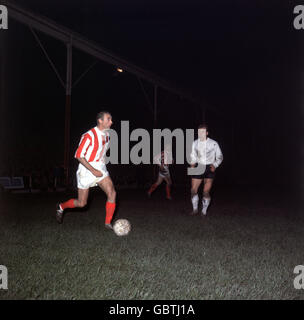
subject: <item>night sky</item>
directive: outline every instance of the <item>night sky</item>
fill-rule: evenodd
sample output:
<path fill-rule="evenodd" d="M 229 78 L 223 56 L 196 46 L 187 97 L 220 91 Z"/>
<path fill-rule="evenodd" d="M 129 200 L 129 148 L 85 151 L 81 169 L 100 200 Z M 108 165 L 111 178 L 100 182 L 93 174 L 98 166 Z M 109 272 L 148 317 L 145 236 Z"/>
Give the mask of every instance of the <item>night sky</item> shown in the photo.
<path fill-rule="evenodd" d="M 252 174 L 269 183 L 300 186 L 299 175 L 303 158 L 301 127 L 301 103 L 303 99 L 303 83 L 301 77 L 303 70 L 301 43 L 304 32 L 293 28 L 293 9 L 296 4 L 291 1 L 248 1 L 234 0 L 194 1 L 125 1 L 121 0 L 101 1 L 48 1 L 20 0 L 15 2 L 35 12 L 43 15 L 79 33 L 119 56 L 160 76 L 203 100 L 209 107 L 206 117 L 212 135 L 222 146 L 226 164 L 224 177 L 230 178 L 235 170 L 242 171 L 249 182 Z M 31 161 L 33 157 L 46 158 L 50 161 L 61 161 L 63 156 L 65 92 L 28 28 L 9 18 L 9 30 L 1 34 L 1 51 L 5 54 L 5 68 L 0 64 L 5 80 L 5 97 L 2 109 L 1 141 L 6 159 L 19 159 Z M 153 116 L 136 78 L 129 74 L 115 75 L 113 66 L 99 62 L 72 91 L 71 151 L 77 146 L 81 134 L 95 125 L 95 114 L 105 107 L 111 111 L 116 125 L 122 120 L 131 120 L 131 126 L 151 129 L 153 125 Z M 160 89 L 157 128 L 194 128 L 202 119 L 201 107 L 188 102 Z M 42 34 L 38 33 L 64 80 L 65 77 L 65 48 L 63 44 Z M 73 56 L 73 79 L 77 78 L 95 59 L 74 49 Z M 148 93 L 153 103 L 153 87 L 144 81 Z M 36 149 L 41 150 L 37 156 Z"/>

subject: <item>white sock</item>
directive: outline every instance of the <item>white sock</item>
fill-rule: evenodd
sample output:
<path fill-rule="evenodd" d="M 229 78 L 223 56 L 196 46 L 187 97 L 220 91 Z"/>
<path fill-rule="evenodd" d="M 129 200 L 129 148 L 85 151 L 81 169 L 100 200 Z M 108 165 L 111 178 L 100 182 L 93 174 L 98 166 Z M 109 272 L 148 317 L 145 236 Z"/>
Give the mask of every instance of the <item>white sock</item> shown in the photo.
<path fill-rule="evenodd" d="M 196 194 L 191 198 L 193 209 L 193 211 L 197 211 L 198 209 L 199 198 L 197 194 Z"/>
<path fill-rule="evenodd" d="M 203 196 L 202 205 L 202 210 L 203 214 L 206 214 L 208 206 L 209 206 L 211 199 L 212 198 L 204 198 Z"/>

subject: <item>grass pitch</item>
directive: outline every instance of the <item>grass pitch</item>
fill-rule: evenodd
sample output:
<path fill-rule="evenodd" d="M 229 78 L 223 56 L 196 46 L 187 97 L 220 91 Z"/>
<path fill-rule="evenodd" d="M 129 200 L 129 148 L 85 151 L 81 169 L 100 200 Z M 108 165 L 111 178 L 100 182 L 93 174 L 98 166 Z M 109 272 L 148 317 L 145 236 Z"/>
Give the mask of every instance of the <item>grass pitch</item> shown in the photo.
<path fill-rule="evenodd" d="M 117 237 L 112 231 L 104 229 L 105 207 L 105 197 L 100 190 L 93 190 L 87 209 L 67 212 L 62 225 L 55 223 L 55 202 L 66 200 L 76 194 L 2 194 L 0 211 L 0 264 L 8 267 L 8 290 L 0 290 L 0 299 L 118 299 L 127 300 L 164 299 L 168 300 L 185 299 L 303 299 L 304 293 L 294 288 L 293 281 L 296 276 L 293 272 L 295 265 L 304 264 L 303 256 L 304 248 L 303 236 L 304 226 L 304 216 L 290 203 L 284 203 L 275 196 L 265 198 L 261 194 L 238 190 L 214 190 L 213 201 L 206 218 L 187 216 L 191 209 L 188 190 L 175 190 L 173 202 L 165 201 L 164 189 L 158 189 L 149 200 L 143 190 L 118 190 L 118 206 L 115 218 L 126 218 L 132 223 L 132 232 L 126 237 Z"/>

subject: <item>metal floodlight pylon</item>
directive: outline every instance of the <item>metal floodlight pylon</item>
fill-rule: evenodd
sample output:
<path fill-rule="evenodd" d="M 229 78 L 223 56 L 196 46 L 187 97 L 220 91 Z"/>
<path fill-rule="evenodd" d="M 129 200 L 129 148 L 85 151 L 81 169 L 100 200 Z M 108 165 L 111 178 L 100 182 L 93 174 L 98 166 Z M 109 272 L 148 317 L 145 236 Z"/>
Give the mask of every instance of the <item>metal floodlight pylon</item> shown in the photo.
<path fill-rule="evenodd" d="M 70 174 L 68 172 L 70 133 L 71 98 L 72 88 L 72 49 L 75 48 L 88 54 L 96 58 L 110 64 L 138 77 L 138 79 L 142 79 L 147 81 L 154 85 L 154 125 L 156 125 L 157 115 L 157 87 L 162 88 L 187 100 L 199 106 L 202 106 L 204 109 L 208 107 L 201 99 L 184 90 L 178 88 L 167 81 L 148 71 L 141 68 L 103 48 L 99 45 L 77 33 L 41 15 L 35 13 L 18 5 L 10 0 L 2 0 L 8 9 L 8 13 L 9 17 L 25 25 L 29 26 L 31 30 L 35 29 L 56 39 L 66 44 L 67 50 L 67 68 L 65 85 L 66 95 L 65 128 L 65 141 L 64 164 L 66 172 L 66 183 Z M 88 71 L 87 69 L 82 76 L 74 83 L 77 84 L 80 80 Z M 222 112 L 212 107 L 213 111 L 222 114 Z M 58 77 L 60 81 L 60 76 L 56 73 Z M 55 72 L 56 68 L 52 65 Z M 51 63 L 50 59 L 47 60 Z M 35 37 L 38 42 L 39 40 Z"/>

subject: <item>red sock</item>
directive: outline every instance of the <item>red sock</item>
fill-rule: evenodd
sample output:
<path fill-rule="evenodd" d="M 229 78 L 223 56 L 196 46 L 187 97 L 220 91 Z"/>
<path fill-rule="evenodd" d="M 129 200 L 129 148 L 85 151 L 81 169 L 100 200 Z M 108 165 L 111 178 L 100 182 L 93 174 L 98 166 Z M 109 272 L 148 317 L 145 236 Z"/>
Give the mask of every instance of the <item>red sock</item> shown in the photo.
<path fill-rule="evenodd" d="M 154 184 L 150 187 L 150 188 L 148 192 L 150 194 L 156 189 L 158 185 L 156 183 Z"/>
<path fill-rule="evenodd" d="M 112 220 L 116 205 L 115 203 L 112 203 L 108 201 L 106 203 L 106 217 L 105 222 L 106 224 L 110 224 Z"/>
<path fill-rule="evenodd" d="M 71 199 L 63 203 L 60 203 L 60 208 L 61 206 L 62 210 L 65 210 L 67 208 L 75 208 L 74 200 L 76 199 Z"/>
<path fill-rule="evenodd" d="M 170 198 L 171 196 L 171 190 L 170 186 L 166 185 L 166 194 L 167 198 Z"/>

